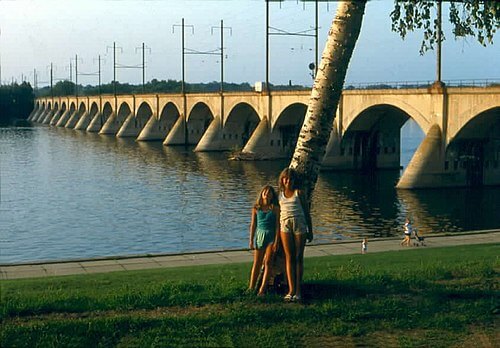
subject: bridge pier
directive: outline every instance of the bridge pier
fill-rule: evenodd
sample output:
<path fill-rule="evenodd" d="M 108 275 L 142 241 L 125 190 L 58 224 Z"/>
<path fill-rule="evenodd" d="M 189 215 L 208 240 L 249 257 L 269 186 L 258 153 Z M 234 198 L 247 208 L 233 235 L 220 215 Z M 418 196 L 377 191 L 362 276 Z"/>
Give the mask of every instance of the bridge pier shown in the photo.
<path fill-rule="evenodd" d="M 441 128 L 438 124 L 434 124 L 429 130 L 426 136 L 414 154 L 411 160 L 399 181 L 396 187 L 402 189 L 428 188 L 431 187 L 456 186 L 460 182 L 455 182 L 454 176 L 446 178 L 443 168 L 444 158 L 444 145 Z"/>
<path fill-rule="evenodd" d="M 257 158 L 259 158 L 265 154 L 267 149 L 270 142 L 270 131 L 267 118 L 265 116 L 259 123 L 247 143 L 244 147 L 242 151 L 242 155 L 250 156 L 254 156 Z"/>
<path fill-rule="evenodd" d="M 75 111 L 68 120 L 64 126 L 66 128 L 73 129 L 81 116 L 82 112 L 79 110 L 75 110 Z"/>
<path fill-rule="evenodd" d="M 80 115 L 80 116 L 76 123 L 74 127 L 75 130 L 86 130 L 90 123 L 91 118 L 90 117 L 89 113 L 87 111 L 83 111 L 82 115 Z"/>
<path fill-rule="evenodd" d="M 137 138 L 143 128 L 143 126 L 140 121 L 134 114 L 135 113 L 130 113 L 129 115 L 124 122 L 117 132 L 116 136 L 119 137 L 135 137 Z"/>
<path fill-rule="evenodd" d="M 58 113 L 51 119 L 50 124 L 52 126 L 56 126 L 58 122 L 61 118 L 65 117 L 65 116 L 69 111 L 69 109 L 61 109 L 61 112 Z"/>
<path fill-rule="evenodd" d="M 338 126 L 337 121 L 335 121 L 331 131 L 329 141 L 326 148 L 325 153 L 322 164 L 322 169 L 335 169 L 346 168 L 347 166 L 344 162 L 343 164 L 344 158 L 340 154 L 341 138 L 338 130 Z"/>
<path fill-rule="evenodd" d="M 40 108 L 33 116 L 31 121 L 34 122 L 40 122 L 40 120 L 41 116 L 45 114 L 49 109 Z"/>
<path fill-rule="evenodd" d="M 161 125 L 156 114 L 152 114 L 148 121 L 144 127 L 140 132 L 136 140 L 139 141 L 146 141 L 163 140 L 167 137 L 164 132 L 161 128 Z"/>
<path fill-rule="evenodd" d="M 101 112 L 97 112 L 93 118 L 91 119 L 89 124 L 87 128 L 86 127 L 86 131 L 91 132 L 100 132 L 101 128 L 103 127 L 102 118 L 103 116 Z"/>
<path fill-rule="evenodd" d="M 74 116 L 77 112 L 77 110 L 73 109 L 71 109 L 69 110 L 63 114 L 63 116 L 57 121 L 56 126 L 59 127 L 65 127 L 66 124 L 70 118 Z"/>
<path fill-rule="evenodd" d="M 46 120 L 53 115 L 54 111 L 53 109 L 47 109 L 47 111 L 40 115 L 38 122 L 42 124 L 46 124 Z"/>
<path fill-rule="evenodd" d="M 207 129 L 204 133 L 194 150 L 196 152 L 215 151 L 219 151 L 226 150 L 223 143 L 222 138 L 222 126 L 220 116 L 215 116 L 211 123 L 209 125 Z"/>
<path fill-rule="evenodd" d="M 46 118 L 44 120 L 43 124 L 50 125 L 53 119 L 56 118 L 58 119 L 63 111 L 64 110 L 59 109 L 55 109 L 53 112 L 53 113 L 48 114 Z"/>
<path fill-rule="evenodd" d="M 99 130 L 99 134 L 104 135 L 116 135 L 120 129 L 123 125 L 122 121 L 121 123 L 120 120 L 120 116 L 113 112 L 102 127 L 100 131 Z M 131 114 L 133 118 L 133 113 L 129 113 L 126 117 L 125 115 L 125 120 L 131 116 Z"/>
<path fill-rule="evenodd" d="M 185 145 L 187 141 L 186 136 L 186 123 L 184 115 L 180 115 L 174 125 L 170 131 L 167 135 L 163 143 L 163 145 L 167 146 L 172 145 Z"/>

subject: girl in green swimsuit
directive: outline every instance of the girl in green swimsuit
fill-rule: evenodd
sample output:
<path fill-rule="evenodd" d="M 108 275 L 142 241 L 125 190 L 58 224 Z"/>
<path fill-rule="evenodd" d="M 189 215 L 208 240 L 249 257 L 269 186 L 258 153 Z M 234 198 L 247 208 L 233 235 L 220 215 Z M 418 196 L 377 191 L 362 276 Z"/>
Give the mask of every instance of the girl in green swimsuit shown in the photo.
<path fill-rule="evenodd" d="M 260 296 L 264 295 L 269 278 L 270 272 L 269 272 L 274 254 L 278 248 L 280 221 L 279 216 L 280 212 L 278 202 L 278 198 L 276 193 L 272 186 L 266 185 L 261 191 L 252 210 L 252 215 L 250 227 L 250 234 L 249 247 L 254 250 L 254 259 L 250 277 L 249 290 L 251 291 L 255 290 L 257 279 L 264 260 L 264 272 L 262 282 L 258 294 Z"/>

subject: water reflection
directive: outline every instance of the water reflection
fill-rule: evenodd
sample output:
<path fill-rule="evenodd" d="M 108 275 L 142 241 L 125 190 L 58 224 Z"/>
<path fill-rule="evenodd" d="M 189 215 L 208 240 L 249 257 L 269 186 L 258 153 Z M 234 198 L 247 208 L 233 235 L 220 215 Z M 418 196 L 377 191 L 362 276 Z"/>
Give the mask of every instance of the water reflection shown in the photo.
<path fill-rule="evenodd" d="M 0 262 L 92 257 L 101 256 L 246 248 L 251 207 L 261 187 L 269 183 L 276 186 L 279 173 L 287 165 L 287 161 L 229 162 L 225 153 L 194 153 L 191 147 L 165 147 L 159 142 L 147 143 L 62 128 L 39 127 L 23 129 L 0 129 L 1 178 L 0 183 L 0 237 L 1 245 Z M 313 198 L 312 211 L 316 233 L 315 243 L 331 242 L 340 238 L 399 236 L 405 215 L 411 215 L 422 234 L 446 231 L 493 228 L 500 226 L 500 218 L 493 209 L 499 206 L 500 188 L 397 191 L 394 186 L 400 175 L 399 171 L 381 171 L 373 175 L 345 172 L 321 172 Z"/>

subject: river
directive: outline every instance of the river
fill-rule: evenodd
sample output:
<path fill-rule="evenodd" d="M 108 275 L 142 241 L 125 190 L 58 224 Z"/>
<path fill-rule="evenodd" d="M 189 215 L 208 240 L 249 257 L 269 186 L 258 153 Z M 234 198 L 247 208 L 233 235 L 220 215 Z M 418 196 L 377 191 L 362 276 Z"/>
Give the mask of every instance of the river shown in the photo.
<path fill-rule="evenodd" d="M 37 126 L 24 128 L 0 128 L 0 263 L 9 263 L 128 255 L 238 249 L 247 247 L 251 207 L 261 187 L 269 182 L 276 186 L 278 174 L 289 161 L 228 161 L 226 153 L 194 153 L 190 147 L 165 147 L 159 142 L 146 143 L 55 127 Z M 410 215 L 421 235 L 500 227 L 500 187 L 472 189 L 440 189 L 409 191 L 396 190 L 394 186 L 400 175 L 400 170 L 379 172 L 371 175 L 347 172 L 321 172 L 313 197 L 312 212 L 315 229 L 315 244 L 365 236 L 372 238 L 401 235 L 405 216 Z M 402 129 L 402 165 L 406 166 L 423 135 L 414 131 L 414 124 Z"/>

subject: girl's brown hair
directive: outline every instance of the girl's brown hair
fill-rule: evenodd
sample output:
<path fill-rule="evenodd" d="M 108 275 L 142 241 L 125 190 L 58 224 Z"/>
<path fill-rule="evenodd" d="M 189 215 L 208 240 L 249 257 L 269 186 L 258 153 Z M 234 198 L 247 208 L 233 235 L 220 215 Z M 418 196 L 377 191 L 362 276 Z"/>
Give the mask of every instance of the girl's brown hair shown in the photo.
<path fill-rule="evenodd" d="M 270 200 L 269 205 L 270 209 L 274 209 L 278 204 L 278 198 L 275 189 L 270 185 L 265 185 L 261 190 L 254 205 L 254 208 L 259 209 L 261 209 L 264 205 L 264 203 L 262 197 L 262 193 L 266 191 L 266 190 L 269 191 L 272 195 L 271 202 Z"/>
<path fill-rule="evenodd" d="M 281 173 L 279 177 L 279 183 L 278 181 L 279 189 L 280 191 L 284 191 L 285 188 L 283 184 L 283 180 L 284 178 L 288 178 L 290 180 L 291 184 L 291 189 L 296 190 L 301 188 L 299 175 L 298 174 L 294 169 L 286 167 Z"/>

